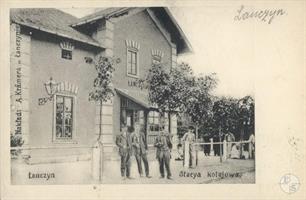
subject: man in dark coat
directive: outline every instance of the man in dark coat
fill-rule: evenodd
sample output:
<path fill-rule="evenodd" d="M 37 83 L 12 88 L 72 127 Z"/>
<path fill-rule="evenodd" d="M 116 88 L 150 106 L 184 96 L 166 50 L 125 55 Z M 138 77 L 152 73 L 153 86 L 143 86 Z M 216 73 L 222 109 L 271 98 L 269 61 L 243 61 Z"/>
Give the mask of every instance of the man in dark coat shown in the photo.
<path fill-rule="evenodd" d="M 171 171 L 170 168 L 170 164 L 171 154 L 172 144 L 171 139 L 169 134 L 163 131 L 161 131 L 155 140 L 154 146 L 157 148 L 156 153 L 156 158 L 158 159 L 159 163 L 159 168 L 161 176 L 160 178 L 164 178 L 165 177 L 164 168 L 165 166 L 167 173 L 167 177 L 168 179 L 172 179 Z"/>
<path fill-rule="evenodd" d="M 131 164 L 130 159 L 132 152 L 132 146 L 131 141 L 130 134 L 127 130 L 127 128 L 125 125 L 122 129 L 122 133 L 116 137 L 116 144 L 119 148 L 119 154 L 121 158 L 121 175 L 124 180 L 126 178 L 131 179 L 130 174 L 130 168 Z"/>
<path fill-rule="evenodd" d="M 140 177 L 143 177 L 142 162 L 143 161 L 145 169 L 145 173 L 147 178 L 151 178 L 151 176 L 149 174 L 149 166 L 147 158 L 147 152 L 148 148 L 145 137 L 144 133 L 140 129 L 140 125 L 136 123 L 135 125 L 135 129 L 131 136 L 132 144 L 134 152 L 136 158 L 138 169 L 138 170 Z"/>

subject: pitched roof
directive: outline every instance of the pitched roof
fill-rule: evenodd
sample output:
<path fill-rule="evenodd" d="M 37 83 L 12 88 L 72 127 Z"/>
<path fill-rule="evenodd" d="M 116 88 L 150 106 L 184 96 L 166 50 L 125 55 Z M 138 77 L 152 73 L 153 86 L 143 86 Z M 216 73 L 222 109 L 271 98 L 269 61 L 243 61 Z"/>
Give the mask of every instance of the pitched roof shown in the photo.
<path fill-rule="evenodd" d="M 179 54 L 188 52 L 192 52 L 192 47 L 186 36 L 177 22 L 171 12 L 167 7 L 148 7 L 145 9 L 149 9 L 152 10 L 160 21 L 163 21 L 165 26 L 172 35 L 177 44 L 177 53 Z M 107 8 L 81 18 L 76 22 L 71 24 L 71 26 L 76 28 L 79 27 L 86 25 L 86 24 L 90 24 L 100 19 L 107 18 L 105 19 L 115 16 L 119 15 L 127 11 L 128 10 L 136 8 L 134 7 L 114 7 L 110 8 Z"/>
<path fill-rule="evenodd" d="M 107 8 L 91 14 L 85 16 L 79 19 L 74 23 L 72 23 L 72 27 L 78 26 L 89 22 L 94 21 L 98 19 L 107 18 L 108 16 L 118 12 L 123 11 L 127 9 L 127 7 L 110 7 L 112 8 Z"/>
<path fill-rule="evenodd" d="M 66 13 L 56 9 L 50 8 L 25 8 L 21 9 L 11 9 L 10 13 L 10 17 L 11 21 L 21 25 L 27 26 L 36 29 L 70 39 L 98 47 L 103 48 L 98 42 L 89 36 L 82 33 L 74 29 L 70 25 L 78 21 L 78 18 Z"/>

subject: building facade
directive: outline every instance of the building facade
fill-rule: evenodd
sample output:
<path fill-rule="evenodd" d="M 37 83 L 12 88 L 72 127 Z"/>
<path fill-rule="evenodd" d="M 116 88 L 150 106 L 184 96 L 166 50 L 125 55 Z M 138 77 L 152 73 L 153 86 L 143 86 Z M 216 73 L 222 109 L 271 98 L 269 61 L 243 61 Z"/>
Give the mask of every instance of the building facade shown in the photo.
<path fill-rule="evenodd" d="M 176 67 L 178 55 L 191 51 L 191 47 L 183 32 L 168 9 L 155 7 L 147 8 L 107 8 L 79 19 L 56 9 L 11 9 L 11 48 L 11 135 L 22 135 L 25 147 L 55 147 L 47 149 L 38 149 L 25 151 L 29 156 L 29 162 L 33 163 L 46 161 L 56 157 L 75 157 L 79 160 L 90 152 L 87 148 L 73 148 L 79 146 L 92 146 L 99 136 L 100 123 L 102 123 L 102 133 L 101 142 L 105 145 L 104 150 L 109 158 L 112 158 L 115 147 L 114 143 L 116 135 L 120 134 L 122 123 L 132 127 L 138 122 L 144 128 L 147 138 L 147 142 L 151 144 L 158 131 L 160 116 L 148 102 L 148 91 L 137 83 L 139 79 L 144 79 L 153 62 L 163 62 L 167 68 Z M 112 82 L 115 89 L 115 94 L 113 98 L 102 105 L 102 118 L 100 122 L 100 105 L 93 101 L 89 101 L 89 94 L 93 89 L 93 82 L 97 75 L 95 67 L 91 61 L 100 56 L 113 57 L 115 62 Z M 171 133 L 175 136 L 177 132 L 176 119 L 174 114 L 171 118 Z"/>

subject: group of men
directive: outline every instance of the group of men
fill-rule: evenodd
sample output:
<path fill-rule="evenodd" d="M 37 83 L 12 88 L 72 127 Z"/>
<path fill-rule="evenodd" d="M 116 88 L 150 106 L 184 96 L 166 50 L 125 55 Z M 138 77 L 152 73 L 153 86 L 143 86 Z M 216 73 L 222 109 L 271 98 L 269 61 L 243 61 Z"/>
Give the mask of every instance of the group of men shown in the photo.
<path fill-rule="evenodd" d="M 149 171 L 149 165 L 147 157 L 148 148 L 145 136 L 143 129 L 141 129 L 139 123 L 134 125 L 135 128 L 131 127 L 128 129 L 126 125 L 123 126 L 121 134 L 116 138 L 116 144 L 119 148 L 119 154 L 121 158 L 121 175 L 123 179 L 133 179 L 130 173 L 131 159 L 132 155 L 136 155 L 135 156 L 140 177 L 143 177 L 142 162 L 144 163 L 145 171 L 145 175 L 147 178 L 151 178 Z M 155 140 L 154 146 L 156 147 L 156 157 L 159 163 L 159 169 L 161 177 L 159 178 L 165 178 L 165 167 L 168 180 L 172 178 L 170 167 L 171 152 L 172 146 L 170 134 L 164 131 L 161 131 Z"/>

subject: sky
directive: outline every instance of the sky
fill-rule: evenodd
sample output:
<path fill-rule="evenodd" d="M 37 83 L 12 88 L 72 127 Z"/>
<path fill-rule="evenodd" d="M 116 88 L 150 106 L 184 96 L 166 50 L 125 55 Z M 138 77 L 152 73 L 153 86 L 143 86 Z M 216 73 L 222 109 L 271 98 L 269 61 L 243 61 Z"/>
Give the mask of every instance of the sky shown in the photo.
<path fill-rule="evenodd" d="M 221 96 L 230 96 L 240 98 L 249 95 L 254 95 L 254 75 L 253 71 L 254 49 L 254 41 L 252 37 L 254 29 L 253 23 L 242 23 L 233 20 L 239 8 L 237 5 L 226 5 L 224 6 L 208 6 L 186 7 L 169 7 L 172 13 L 193 47 L 193 53 L 189 54 L 185 54 L 178 57 L 178 62 L 186 62 L 190 64 L 196 74 L 205 74 L 216 73 L 219 81 L 214 93 Z M 70 8 L 66 9 L 60 9 L 77 17 L 81 17 L 94 12 L 97 8 Z"/>

